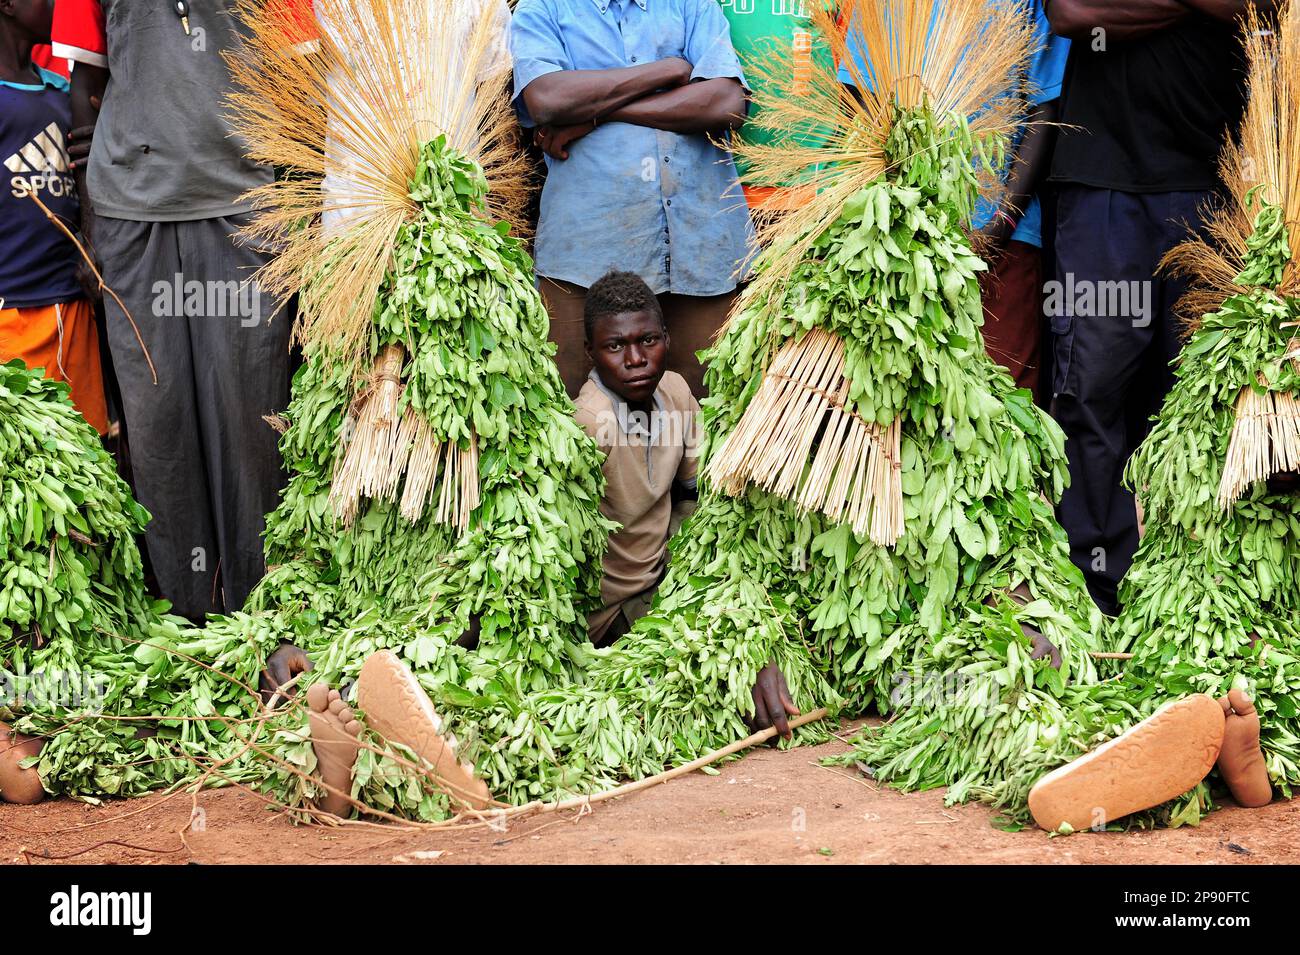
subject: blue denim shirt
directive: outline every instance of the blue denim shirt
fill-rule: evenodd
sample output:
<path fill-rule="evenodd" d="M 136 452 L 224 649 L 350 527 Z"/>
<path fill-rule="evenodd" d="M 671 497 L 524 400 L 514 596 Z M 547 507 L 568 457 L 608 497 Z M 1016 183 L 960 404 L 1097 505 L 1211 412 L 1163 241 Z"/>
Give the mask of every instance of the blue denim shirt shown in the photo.
<path fill-rule="evenodd" d="M 548 173 L 542 195 L 535 253 L 537 274 L 588 288 L 611 268 L 635 272 L 656 292 L 704 296 L 729 293 L 746 274 L 754 252 L 753 230 L 732 157 L 703 134 L 679 134 L 625 123 L 608 123 L 568 146 L 569 160 L 547 159 Z M 515 104 L 524 126 L 535 125 L 520 94 L 536 78 L 560 70 L 600 70 L 633 66 L 678 56 L 693 64 L 692 80 L 730 77 L 745 80 L 730 40 L 729 28 L 716 0 L 520 0 L 511 24 Z"/>

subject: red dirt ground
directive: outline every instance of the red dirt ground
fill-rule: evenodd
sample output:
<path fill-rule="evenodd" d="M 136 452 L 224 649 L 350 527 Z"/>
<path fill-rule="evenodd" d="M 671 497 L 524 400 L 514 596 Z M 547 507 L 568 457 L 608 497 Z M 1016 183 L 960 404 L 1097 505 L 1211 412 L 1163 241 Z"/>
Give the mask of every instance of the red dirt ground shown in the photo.
<path fill-rule="evenodd" d="M 1050 838 L 1039 830 L 1006 833 L 990 825 L 995 813 L 979 805 L 944 808 L 941 792 L 902 794 L 879 787 L 854 771 L 817 766 L 818 757 L 845 749 L 835 743 L 783 752 L 763 748 L 722 767 L 718 777 L 698 773 L 594 807 L 589 814 L 530 817 L 511 822 L 504 833 L 484 828 L 454 832 L 351 825 L 334 829 L 294 826 L 251 794 L 236 790 L 206 791 L 197 796 L 205 828 L 179 836 L 191 813 L 191 796 L 183 794 L 94 807 L 65 799 L 31 807 L 0 806 L 0 863 L 50 864 L 62 860 L 79 863 L 381 863 L 436 864 L 525 863 L 1139 863 L 1300 863 L 1300 803 L 1276 802 L 1260 811 L 1228 807 L 1212 814 L 1199 828 Z"/>

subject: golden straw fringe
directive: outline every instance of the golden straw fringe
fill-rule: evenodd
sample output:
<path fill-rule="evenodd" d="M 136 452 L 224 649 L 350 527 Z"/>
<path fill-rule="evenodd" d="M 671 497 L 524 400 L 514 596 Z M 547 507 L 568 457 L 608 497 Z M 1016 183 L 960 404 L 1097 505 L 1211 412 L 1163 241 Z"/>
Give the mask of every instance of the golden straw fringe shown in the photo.
<path fill-rule="evenodd" d="M 490 191 L 484 217 L 518 223 L 530 189 L 528 159 L 518 145 L 517 123 L 509 99 L 508 17 L 498 17 L 498 4 L 473 0 L 315 0 L 315 18 L 324 25 L 318 42 L 306 44 L 292 5 L 270 0 L 240 0 L 237 11 L 248 37 L 240 50 L 227 56 L 237 90 L 228 99 L 230 125 L 244 140 L 249 158 L 286 170 L 274 182 L 248 193 L 259 214 L 246 232 L 252 239 L 280 244 L 284 251 L 256 275 L 261 287 L 283 297 L 298 294 L 297 340 L 309 349 L 328 349 L 350 365 L 359 383 L 368 374 L 368 344 L 376 292 L 389 265 L 400 227 L 418 211 L 408 192 L 422 146 L 438 136 L 484 168 Z M 328 213 L 347 216 L 345 225 L 327 235 L 321 214 L 323 200 Z M 330 175 L 330 191 L 321 191 L 325 176 Z"/>
<path fill-rule="evenodd" d="M 808 201 L 796 210 L 755 210 L 762 252 L 756 275 L 743 297 L 746 302 L 780 302 L 777 294 L 814 242 L 840 215 L 848 198 L 886 172 L 884 149 L 897 108 L 928 104 L 942 128 L 957 116 L 968 117 L 972 134 L 1000 133 L 1009 137 L 1023 120 L 1026 67 L 1034 45 L 1032 25 L 1018 5 L 977 0 L 851 0 L 835 5 L 811 4 L 815 45 L 829 45 L 830 57 L 812 57 L 789 41 L 773 43 L 745 65 L 755 81 L 756 126 L 786 135 L 773 145 L 734 139 L 734 152 L 748 167 L 748 181 L 776 186 L 798 181 Z M 848 48 L 845 29 L 862 37 L 862 47 L 874 71 L 874 83 L 863 76 Z M 980 169 L 981 194 L 999 198 L 1005 188 L 994 170 Z M 843 63 L 861 94 L 861 101 L 845 93 L 835 66 Z M 803 144 L 789 133 L 814 129 L 827 133 Z"/>
<path fill-rule="evenodd" d="M 366 389 L 360 394 L 352 432 L 338 459 L 339 463 L 332 480 L 329 499 L 336 518 L 349 526 L 359 514 L 362 499 L 398 502 L 401 515 L 413 524 L 421 518 L 439 475 L 439 463 L 441 458 L 441 484 L 435 520 L 463 533 L 480 501 L 477 440 L 472 432 L 468 449 L 462 450 L 455 441 L 439 442 L 423 417 L 409 405 L 399 414 L 405 392 L 400 377 L 405 353 L 400 346 L 386 346 L 380 354 Z"/>
<path fill-rule="evenodd" d="M 1253 484 L 1278 473 L 1300 470 L 1300 404 L 1291 393 L 1268 391 L 1261 392 L 1247 385 L 1239 396 L 1236 406 L 1236 415 L 1217 498 L 1219 505 L 1226 510 Z M 1268 383 L 1260 376 L 1260 385 L 1266 388 Z"/>
<path fill-rule="evenodd" d="M 901 479 L 900 425 L 897 419 L 887 428 L 866 422 L 846 407 L 850 385 L 844 371 L 844 343 L 838 336 L 816 327 L 800 338 L 787 341 L 771 363 L 757 392 L 738 423 L 705 467 L 709 481 L 726 493 L 738 495 L 751 483 L 796 503 L 802 510 L 822 512 L 833 520 L 850 522 L 855 533 L 885 547 L 895 544 L 904 531 Z"/>
<path fill-rule="evenodd" d="M 1227 298 L 1245 291 L 1235 280 L 1245 267 L 1248 239 L 1254 231 L 1254 210 L 1246 207 L 1246 195 L 1252 188 L 1262 185 L 1260 199 L 1281 207 L 1291 249 L 1291 259 L 1284 269 L 1282 284 L 1274 290 L 1284 298 L 1300 294 L 1300 152 L 1300 3 L 1291 2 L 1274 17 L 1249 5 L 1241 32 L 1249 65 L 1246 79 L 1248 102 L 1238 139 L 1228 136 L 1220 161 L 1220 173 L 1226 188 L 1226 201 L 1213 200 L 1203 211 L 1204 235 L 1175 247 L 1163 259 L 1162 268 L 1191 280 L 1192 287 L 1177 306 L 1191 332 L 1199 323 L 1202 315 L 1216 311 Z"/>

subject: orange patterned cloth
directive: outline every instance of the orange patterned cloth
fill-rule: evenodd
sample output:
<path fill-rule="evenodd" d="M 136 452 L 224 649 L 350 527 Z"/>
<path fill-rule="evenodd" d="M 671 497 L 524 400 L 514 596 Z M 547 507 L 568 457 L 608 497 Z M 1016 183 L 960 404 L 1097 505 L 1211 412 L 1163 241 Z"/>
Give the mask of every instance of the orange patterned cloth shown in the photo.
<path fill-rule="evenodd" d="M 72 402 L 99 434 L 104 435 L 108 428 L 107 414 L 98 341 L 92 306 L 88 300 L 80 299 L 71 302 L 37 307 L 0 309 L 0 364 L 19 358 L 30 368 L 42 367 L 47 378 L 70 383 Z"/>

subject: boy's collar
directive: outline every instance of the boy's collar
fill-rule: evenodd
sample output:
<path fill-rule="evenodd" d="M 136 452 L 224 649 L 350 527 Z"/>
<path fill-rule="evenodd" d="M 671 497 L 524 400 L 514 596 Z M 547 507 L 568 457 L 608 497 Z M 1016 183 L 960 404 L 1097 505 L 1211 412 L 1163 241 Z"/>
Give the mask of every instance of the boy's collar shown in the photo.
<path fill-rule="evenodd" d="M 42 81 L 40 85 L 0 80 L 0 86 L 29 91 L 38 91 L 48 87 L 65 92 L 69 91 L 69 81 L 61 75 L 38 65 L 33 64 L 38 75 Z"/>
<path fill-rule="evenodd" d="M 648 444 L 653 445 L 658 442 L 660 436 L 661 412 L 665 409 L 661 394 L 662 378 L 652 397 L 653 410 L 649 417 L 649 432 L 638 426 L 639 422 L 633 421 L 630 409 L 626 401 L 606 386 L 597 370 L 593 368 L 588 377 L 611 401 L 619 427 L 625 435 L 635 434 L 648 437 Z"/>

